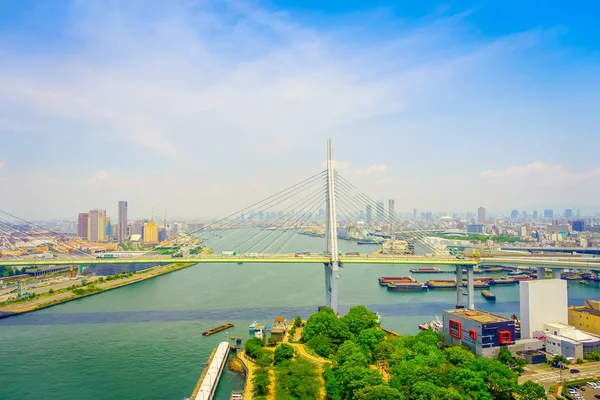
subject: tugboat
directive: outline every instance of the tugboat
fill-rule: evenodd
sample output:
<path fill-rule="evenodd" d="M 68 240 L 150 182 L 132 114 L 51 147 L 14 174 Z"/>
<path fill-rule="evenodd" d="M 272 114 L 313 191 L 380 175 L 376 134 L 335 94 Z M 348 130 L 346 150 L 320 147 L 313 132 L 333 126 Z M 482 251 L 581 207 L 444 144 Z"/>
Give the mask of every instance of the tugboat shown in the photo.
<path fill-rule="evenodd" d="M 585 280 L 582 280 L 578 283 L 586 285 L 589 283 Z"/>

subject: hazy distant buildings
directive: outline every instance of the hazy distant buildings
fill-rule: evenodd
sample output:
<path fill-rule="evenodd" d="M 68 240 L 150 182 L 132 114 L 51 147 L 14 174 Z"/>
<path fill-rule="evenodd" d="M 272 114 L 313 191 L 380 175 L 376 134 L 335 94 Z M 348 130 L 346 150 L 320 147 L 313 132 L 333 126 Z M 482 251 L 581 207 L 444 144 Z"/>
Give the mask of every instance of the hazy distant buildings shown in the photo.
<path fill-rule="evenodd" d="M 367 225 L 370 225 L 372 221 L 372 206 L 369 204 L 367 204 L 366 207 L 366 221 Z"/>
<path fill-rule="evenodd" d="M 544 218 L 548 219 L 552 219 L 553 217 L 553 209 L 545 209 L 544 212 Z"/>
<path fill-rule="evenodd" d="M 88 213 L 79 213 L 78 218 L 78 236 L 81 238 L 87 238 L 88 236 Z"/>
<path fill-rule="evenodd" d="M 512 210 L 511 214 L 511 218 L 513 219 L 517 219 L 519 214 L 518 210 Z"/>
<path fill-rule="evenodd" d="M 118 242 L 123 242 L 127 241 L 127 215 L 128 205 L 127 201 L 118 201 L 118 215 L 117 236 Z"/>
<path fill-rule="evenodd" d="M 481 224 L 469 224 L 471 225 L 467 225 L 467 231 L 468 233 L 479 234 L 483 234 L 485 231 L 485 225 Z"/>
<path fill-rule="evenodd" d="M 111 225 L 111 221 L 110 217 L 106 217 L 105 224 L 105 234 L 107 238 L 110 238 L 112 235 Z"/>
<path fill-rule="evenodd" d="M 417 208 L 414 208 L 413 211 L 413 218 L 416 218 L 417 216 Z"/>
<path fill-rule="evenodd" d="M 395 200 L 391 199 L 389 199 L 388 202 L 388 211 L 390 220 L 392 220 L 395 216 Z"/>
<path fill-rule="evenodd" d="M 101 242 L 105 241 L 106 233 L 106 211 L 101 209 L 94 209 L 89 211 L 88 216 L 88 229 L 87 240 L 94 242 Z"/>
<path fill-rule="evenodd" d="M 131 235 L 143 235 L 143 231 L 145 222 L 144 220 L 138 220 L 134 221 L 132 226 Z"/>
<path fill-rule="evenodd" d="M 565 209 L 564 217 L 567 219 L 572 219 L 573 215 L 573 213 L 572 209 Z"/>
<path fill-rule="evenodd" d="M 483 207 L 479 207 L 478 210 L 478 221 L 477 219 L 478 224 L 485 224 L 486 220 L 486 209 Z"/>
<path fill-rule="evenodd" d="M 538 211 L 536 210 L 533 211 L 533 216 L 531 217 L 535 220 L 536 219 L 538 219 Z"/>

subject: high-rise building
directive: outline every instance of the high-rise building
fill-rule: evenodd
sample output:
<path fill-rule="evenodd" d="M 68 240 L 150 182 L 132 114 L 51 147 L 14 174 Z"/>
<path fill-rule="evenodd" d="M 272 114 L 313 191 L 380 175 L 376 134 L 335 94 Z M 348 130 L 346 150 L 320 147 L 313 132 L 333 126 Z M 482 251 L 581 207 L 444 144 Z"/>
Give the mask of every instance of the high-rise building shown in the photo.
<path fill-rule="evenodd" d="M 135 234 L 143 235 L 143 231 L 145 222 L 144 220 L 138 220 L 134 221 L 131 232 L 131 235 L 137 235 Z"/>
<path fill-rule="evenodd" d="M 128 238 L 127 233 L 127 215 L 128 205 L 127 201 L 118 201 L 118 221 L 117 236 L 117 240 L 121 243 L 127 241 Z"/>
<path fill-rule="evenodd" d="M 518 210 L 513 210 L 511 213 L 511 218 L 513 219 L 517 219 L 519 214 Z"/>
<path fill-rule="evenodd" d="M 536 219 L 538 219 L 538 211 L 536 210 L 533 211 L 533 216 L 531 217 L 535 220 Z"/>
<path fill-rule="evenodd" d="M 99 209 L 94 209 L 89 211 L 88 216 L 88 240 L 94 242 L 102 242 L 105 240 L 106 230 L 106 214 L 105 210 Z"/>
<path fill-rule="evenodd" d="M 553 217 L 553 209 L 545 209 L 544 212 L 544 218 L 547 219 L 552 219 Z"/>
<path fill-rule="evenodd" d="M 572 209 L 565 209 L 564 217 L 567 219 L 571 219 L 573 217 L 573 213 Z"/>
<path fill-rule="evenodd" d="M 106 217 L 105 227 L 105 234 L 107 238 L 110 238 L 112 236 L 111 225 L 111 221 L 110 217 Z"/>
<path fill-rule="evenodd" d="M 372 221 L 372 206 L 369 204 L 367 204 L 366 207 L 366 221 L 367 225 L 370 225 Z"/>
<path fill-rule="evenodd" d="M 88 213 L 79 213 L 78 218 L 78 236 L 81 238 L 87 238 L 88 236 Z"/>
<path fill-rule="evenodd" d="M 144 232 L 143 237 L 144 243 L 158 243 L 158 227 L 153 221 L 149 221 L 144 227 L 143 232 Z"/>
<path fill-rule="evenodd" d="M 583 220 L 574 220 L 572 224 L 572 230 L 574 231 L 581 232 L 585 231 L 585 221 Z"/>
<path fill-rule="evenodd" d="M 388 211 L 390 220 L 392 220 L 395 216 L 395 200 L 391 199 L 389 199 L 388 202 Z"/>
<path fill-rule="evenodd" d="M 380 200 L 381 201 L 377 201 L 376 206 L 376 212 L 377 220 L 380 224 L 381 223 L 385 221 L 385 216 L 384 201 Z"/>
<path fill-rule="evenodd" d="M 417 218 L 417 208 L 414 208 L 413 211 L 413 218 Z"/>
<path fill-rule="evenodd" d="M 479 207 L 478 210 L 478 224 L 485 224 L 486 220 L 486 209 L 483 207 Z"/>

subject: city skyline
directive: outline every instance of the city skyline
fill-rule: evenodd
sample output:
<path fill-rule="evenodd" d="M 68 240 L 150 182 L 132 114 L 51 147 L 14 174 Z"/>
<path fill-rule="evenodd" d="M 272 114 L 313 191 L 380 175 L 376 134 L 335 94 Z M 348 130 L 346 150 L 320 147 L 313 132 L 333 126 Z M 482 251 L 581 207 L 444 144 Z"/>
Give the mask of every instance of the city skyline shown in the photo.
<path fill-rule="evenodd" d="M 370 6 L 301 4 L 292 2 L 229 3 L 221 8 L 213 3 L 171 2 L 146 9 L 142 3 L 128 2 L 116 6 L 58 1 L 49 6 L 41 2 L 9 2 L 0 6 L 2 18 L 0 117 L 0 186 L 8 189 L 2 207 L 27 219 L 72 218 L 80 210 L 106 208 L 109 216 L 116 216 L 115 204 L 124 197 L 136 207 L 135 215 L 150 215 L 152 207 L 180 218 L 209 217 L 230 213 L 319 172 L 325 156 L 325 138 L 333 137 L 337 170 L 373 198 L 395 198 L 397 210 L 475 210 L 482 205 L 488 210 L 580 208 L 590 214 L 599 211 L 600 165 L 593 157 L 581 157 L 575 146 L 570 150 L 561 144 L 570 138 L 591 148 L 600 144 L 598 106 L 598 29 L 588 17 L 594 12 L 566 4 L 543 10 L 517 3 L 511 8 L 504 2 L 436 5 L 424 4 L 399 6 L 384 1 Z M 37 192 L 52 193 L 40 204 Z"/>

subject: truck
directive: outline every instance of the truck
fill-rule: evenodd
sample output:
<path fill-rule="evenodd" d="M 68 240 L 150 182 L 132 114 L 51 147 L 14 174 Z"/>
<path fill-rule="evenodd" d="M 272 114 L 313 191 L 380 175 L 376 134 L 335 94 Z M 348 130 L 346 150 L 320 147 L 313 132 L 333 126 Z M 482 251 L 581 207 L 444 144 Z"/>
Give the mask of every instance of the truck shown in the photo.
<path fill-rule="evenodd" d="M 221 254 L 225 256 L 233 256 L 237 255 L 236 251 L 222 251 L 222 253 Z"/>

